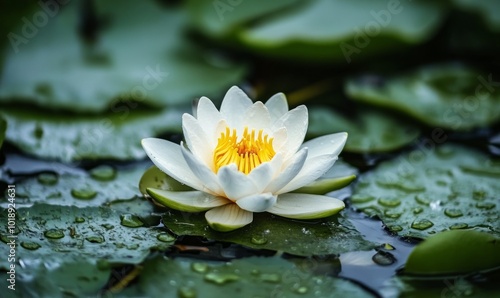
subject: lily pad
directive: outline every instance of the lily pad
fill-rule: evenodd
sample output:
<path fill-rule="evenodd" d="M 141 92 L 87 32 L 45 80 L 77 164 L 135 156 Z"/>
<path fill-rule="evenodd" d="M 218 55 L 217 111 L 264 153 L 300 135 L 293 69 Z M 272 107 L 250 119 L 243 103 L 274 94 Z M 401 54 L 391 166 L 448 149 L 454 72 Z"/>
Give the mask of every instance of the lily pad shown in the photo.
<path fill-rule="evenodd" d="M 144 170 L 149 164 L 142 163 L 128 168 L 119 170 L 107 165 L 100 165 L 80 174 L 67 174 L 61 175 L 50 172 L 43 172 L 34 177 L 29 178 L 16 184 L 16 207 L 28 207 L 38 202 L 53 205 L 66 206 L 70 205 L 79 207 L 94 206 L 99 206 L 116 201 L 125 201 L 140 197 L 141 195 L 136 185 Z M 0 206 L 7 208 L 8 203 L 6 199 L 2 200 Z M 144 204 L 149 205 L 145 201 Z"/>
<path fill-rule="evenodd" d="M 432 275 L 459 274 L 475 272 L 500 267 L 500 238 L 485 233 L 469 230 L 452 230 L 439 233 L 430 237 L 418 245 L 412 252 L 409 257 L 405 266 L 404 272 L 408 274 L 425 275 Z"/>
<path fill-rule="evenodd" d="M 239 82 L 245 73 L 245 66 L 231 62 L 191 43 L 184 34 L 188 20 L 185 10 L 172 8 L 164 9 L 155 1 L 130 2 L 125 5 L 120 1 L 95 2 L 95 12 L 83 11 L 78 2 L 68 4 L 42 28 L 35 28 L 34 37 L 25 42 L 21 32 L 26 24 L 20 22 L 18 30 L 12 30 L 19 38 L 8 46 L 0 87 L 0 101 L 34 104 L 48 108 L 84 112 L 101 112 L 110 109 L 120 109 L 121 102 L 135 101 L 155 106 L 163 106 L 189 102 L 202 95 L 216 97 L 229 86 Z M 77 33 L 79 25 L 89 30 L 86 43 Z M 92 24 L 79 24 L 87 13 L 96 18 Z"/>
<path fill-rule="evenodd" d="M 195 262 L 182 259 L 169 259 L 157 257 L 147 261 L 144 265 L 144 269 L 137 283 L 119 294 L 120 297 L 217 297 L 222 295 L 229 297 L 299 297 L 310 296 L 313 292 L 316 296 L 329 297 L 333 295 L 341 297 L 375 297 L 352 282 L 346 280 L 324 275 L 315 275 L 300 268 L 292 263 L 278 257 L 267 258 L 259 257 L 254 257 L 238 260 L 234 260 L 230 263 L 208 263 L 201 261 Z"/>
<path fill-rule="evenodd" d="M 339 215 L 320 220 L 310 221 L 288 219 L 265 213 L 255 213 L 251 224 L 232 232 L 218 232 L 208 227 L 204 214 L 194 213 L 188 213 L 170 210 L 163 215 L 162 220 L 165 226 L 177 235 L 185 235 L 202 236 L 209 239 L 241 244 L 256 249 L 263 249 L 276 250 L 302 256 L 337 254 L 355 250 L 370 250 L 376 245 L 366 241 L 347 219 Z"/>
<path fill-rule="evenodd" d="M 274 1 L 256 0 L 249 2 L 241 0 L 229 1 L 219 0 L 215 1 L 205 0 L 187 0 L 187 6 L 192 25 L 206 34 L 216 38 L 225 37 L 235 33 L 241 27 L 262 17 L 290 8 L 299 1 L 297 0 L 278 0 Z"/>
<path fill-rule="evenodd" d="M 329 0 L 318 0 L 304 3 L 297 9 L 261 19 L 241 29 L 237 38 L 242 45 L 260 54 L 283 58 L 325 61 L 351 61 L 360 57 L 365 57 L 410 45 L 417 44 L 429 39 L 440 23 L 443 15 L 443 8 L 439 3 L 407 1 L 401 2 L 374 1 L 366 0 L 353 1 Z"/>
<path fill-rule="evenodd" d="M 344 149 L 346 151 L 358 153 L 384 152 L 398 149 L 413 142 L 420 134 L 419 129 L 411 124 L 407 124 L 381 112 L 364 110 L 359 112 L 355 117 L 346 117 L 326 107 L 314 107 L 309 110 L 309 120 L 308 137 L 314 137 L 341 131 L 347 132 L 349 136 Z"/>
<path fill-rule="evenodd" d="M 456 64 L 444 64 L 422 67 L 414 72 L 385 79 L 369 77 L 362 77 L 350 80 L 347 84 L 346 91 L 349 96 L 358 101 L 389 108 L 403 112 L 421 121 L 430 126 L 456 130 L 469 130 L 473 128 L 487 126 L 500 120 L 500 91 L 497 91 L 491 74 L 484 74 L 471 68 Z"/>
<path fill-rule="evenodd" d="M 108 268 L 101 268 L 87 261 L 80 260 L 72 262 L 65 263 L 52 267 L 40 266 L 36 268 L 29 268 L 29 270 L 23 270 L 18 266 L 16 276 L 15 291 L 6 290 L 2 293 L 2 297 L 51 297 L 55 298 L 72 297 L 94 297 L 106 284 L 112 271 Z M 7 285 L 0 284 L 3 288 L 7 290 Z"/>
<path fill-rule="evenodd" d="M 486 232 L 493 235 L 500 235 L 499 221 L 500 215 L 500 205 L 498 201 L 500 170 L 499 162 L 478 151 L 456 145 L 444 145 L 437 147 L 430 140 L 419 148 L 392 160 L 382 163 L 371 172 L 361 176 L 355 188 L 351 201 L 354 206 L 369 215 L 380 217 L 389 230 L 402 236 L 425 238 L 440 231 L 459 229 L 471 229 Z"/>
<path fill-rule="evenodd" d="M 7 128 L 7 124 L 6 120 L 1 117 L 0 118 L 0 149 L 2 148 L 3 142 L 5 138 L 5 133 Z"/>
<path fill-rule="evenodd" d="M 500 2 L 496 1 L 480 0 L 453 0 L 452 2 L 458 7 L 466 11 L 472 11 L 476 13 L 481 16 L 492 31 L 500 31 L 500 15 L 496 12 L 500 11 Z"/>
<path fill-rule="evenodd" d="M 25 268 L 35 268 L 42 264 L 49 267 L 56 266 L 62 263 L 68 263 L 86 260 L 94 264 L 98 263 L 102 266 L 119 263 L 140 263 L 153 250 L 164 250 L 172 243 L 166 243 L 157 239 L 158 235 L 165 233 L 162 229 L 146 227 L 145 223 L 137 216 L 118 212 L 109 208 L 99 207 L 92 207 L 80 208 L 73 206 L 59 206 L 43 204 L 36 204 L 31 207 L 17 209 L 15 228 L 9 230 L 6 225 L 2 232 L 0 251 L 8 256 L 9 247 L 7 243 L 14 239 L 16 247 L 16 259 L 22 259 Z M 0 220 L 7 223 L 9 211 L 4 208 L 0 214 Z M 0 268 L 8 268 L 7 257 L 0 261 Z"/>
<path fill-rule="evenodd" d="M 181 133 L 181 119 L 182 111 L 177 109 L 149 110 L 127 108 L 116 113 L 109 113 L 101 115 L 76 115 L 44 113 L 37 111 L 29 111 L 17 108 L 4 108 L 0 112 L 7 120 L 10 125 L 6 135 L 6 140 L 14 144 L 24 152 L 47 159 L 56 159 L 64 161 L 74 161 L 88 159 L 106 159 L 123 160 L 142 159 L 147 155 L 142 148 L 140 142 L 142 138 L 163 134 L 169 132 Z"/>

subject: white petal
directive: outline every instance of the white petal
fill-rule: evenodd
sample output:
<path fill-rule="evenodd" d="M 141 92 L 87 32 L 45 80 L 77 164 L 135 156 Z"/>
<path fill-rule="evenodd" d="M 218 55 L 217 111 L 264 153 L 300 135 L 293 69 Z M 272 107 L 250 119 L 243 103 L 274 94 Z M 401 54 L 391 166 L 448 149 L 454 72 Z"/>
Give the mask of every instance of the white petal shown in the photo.
<path fill-rule="evenodd" d="M 270 193 L 262 193 L 260 194 L 253 195 L 239 199 L 236 203 L 241 209 L 252 212 L 263 212 L 267 210 L 275 204 L 278 197 Z"/>
<path fill-rule="evenodd" d="M 199 212 L 204 211 L 230 203 L 232 202 L 225 198 L 218 196 L 214 196 L 201 191 L 169 191 L 152 188 L 148 188 L 147 191 L 157 202 L 167 207 L 181 211 L 190 212 Z"/>
<path fill-rule="evenodd" d="M 213 161 L 213 152 L 215 145 L 212 138 L 209 142 L 208 138 L 199 122 L 192 115 L 188 114 L 183 114 L 182 119 L 182 126 L 185 139 L 188 147 L 192 153 L 196 156 L 207 166 L 212 169 L 214 168 Z"/>
<path fill-rule="evenodd" d="M 302 149 L 294 155 L 290 160 L 289 158 L 289 163 L 286 167 L 265 189 L 266 193 L 267 192 L 275 193 L 281 189 L 285 186 L 299 173 L 303 166 L 308 154 L 307 149 Z"/>
<path fill-rule="evenodd" d="M 235 164 L 231 164 L 220 168 L 217 175 L 221 186 L 226 195 L 226 197 L 234 201 L 244 197 L 258 193 L 258 188 L 250 178 L 246 175 L 238 170 Z"/>
<path fill-rule="evenodd" d="M 322 155 L 311 158 L 307 158 L 302 168 L 298 174 L 283 188 L 276 192 L 278 194 L 286 193 L 307 185 L 311 183 L 320 177 L 333 166 L 334 162 L 338 159 L 336 155 L 325 154 L 327 155 Z"/>
<path fill-rule="evenodd" d="M 251 99 L 239 88 L 233 85 L 228 91 L 225 96 L 221 105 L 220 111 L 223 117 L 231 128 L 236 128 L 239 132 L 243 127 L 243 119 L 245 112 L 252 104 Z"/>
<path fill-rule="evenodd" d="M 284 148 L 288 138 L 287 133 L 287 129 L 284 127 L 282 127 L 273 132 L 273 149 L 274 149 L 276 153 L 284 151 L 281 149 Z"/>
<path fill-rule="evenodd" d="M 281 151 L 285 153 L 284 158 L 285 160 L 295 154 L 303 142 L 307 131 L 308 123 L 308 116 L 307 107 L 303 106 L 299 106 L 283 115 L 274 125 L 283 126 L 286 128 L 287 134 L 287 141 L 282 150 Z"/>
<path fill-rule="evenodd" d="M 221 185 L 219 183 L 217 175 L 209 168 L 204 164 L 195 156 L 185 148 L 181 144 L 181 151 L 184 159 L 191 170 L 196 176 L 203 184 L 203 188 L 198 190 L 200 190 L 211 193 L 217 195 L 222 195 L 223 193 Z"/>
<path fill-rule="evenodd" d="M 282 155 L 278 152 L 271 160 L 260 165 L 251 171 L 248 176 L 254 183 L 257 188 L 256 192 L 261 193 L 273 180 L 273 178 L 280 174 L 283 161 Z"/>
<path fill-rule="evenodd" d="M 159 169 L 178 181 L 195 189 L 202 190 L 204 189 L 203 184 L 191 170 L 182 155 L 180 145 L 161 139 L 155 138 L 144 138 L 141 143 L 144 149 L 151 160 Z"/>
<path fill-rule="evenodd" d="M 206 97 L 201 97 L 198 103 L 197 112 L 197 118 L 199 123 L 201 127 L 205 132 L 209 139 L 215 136 L 218 123 L 222 120 L 222 116 L 211 101 Z M 215 138 L 213 142 L 215 147 L 217 138 Z"/>
<path fill-rule="evenodd" d="M 278 93 L 274 95 L 265 103 L 265 104 L 269 111 L 271 118 L 272 124 L 276 121 L 287 112 L 288 112 L 288 104 L 285 95 L 282 93 Z"/>
<path fill-rule="evenodd" d="M 344 132 L 340 132 L 342 133 L 337 133 L 323 136 L 310 140 L 302 144 L 301 148 L 307 147 L 309 151 L 309 157 L 311 158 L 317 156 L 326 154 L 339 155 L 343 148 L 346 142 L 348 134 Z"/>
<path fill-rule="evenodd" d="M 243 127 L 247 127 L 251 130 L 252 129 L 258 130 L 263 129 L 269 129 L 271 125 L 271 118 L 269 112 L 265 106 L 262 102 L 255 102 L 251 107 L 247 109 L 244 115 L 243 122 Z"/>
<path fill-rule="evenodd" d="M 205 213 L 205 217 L 210 227 L 216 231 L 225 232 L 231 231 L 240 228 L 249 224 L 253 221 L 253 213 L 244 210 L 240 208 L 235 204 L 228 204 L 223 206 L 214 208 L 210 210 Z"/>
<path fill-rule="evenodd" d="M 341 210 L 345 208 L 344 202 L 335 198 L 319 195 L 292 193 L 279 195 L 276 204 L 269 209 L 267 211 L 273 214 L 289 218 L 300 219 L 316 219 L 330 216 L 337 213 Z"/>

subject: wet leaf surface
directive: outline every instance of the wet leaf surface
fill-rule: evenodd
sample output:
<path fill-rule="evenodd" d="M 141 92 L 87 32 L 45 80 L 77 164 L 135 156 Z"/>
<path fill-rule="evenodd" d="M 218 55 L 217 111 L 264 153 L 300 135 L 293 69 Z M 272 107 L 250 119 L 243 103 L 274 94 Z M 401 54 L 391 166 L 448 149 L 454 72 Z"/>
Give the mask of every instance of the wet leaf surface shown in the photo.
<path fill-rule="evenodd" d="M 500 235 L 499 217 L 500 213 L 500 207 L 497 196 L 500 191 L 498 180 L 500 176 L 499 162 L 477 151 L 456 145 L 442 145 L 433 150 L 428 147 L 417 149 L 392 160 L 382 163 L 372 171 L 361 177 L 355 188 L 354 193 L 350 200 L 355 207 L 370 216 L 377 216 L 381 218 L 389 230 L 402 236 L 424 238 L 441 231 L 457 229 L 471 229 L 486 232 L 495 235 Z"/>

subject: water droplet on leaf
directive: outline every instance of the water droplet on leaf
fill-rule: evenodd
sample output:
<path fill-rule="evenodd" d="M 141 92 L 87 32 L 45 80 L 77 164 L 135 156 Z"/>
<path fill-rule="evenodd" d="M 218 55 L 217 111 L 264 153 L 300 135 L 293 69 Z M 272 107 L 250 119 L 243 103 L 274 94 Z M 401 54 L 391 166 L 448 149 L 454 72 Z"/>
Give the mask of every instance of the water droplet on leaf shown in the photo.
<path fill-rule="evenodd" d="M 191 264 L 191 269 L 195 272 L 200 273 L 204 273 L 208 271 L 209 267 L 206 263 L 196 262 Z"/>
<path fill-rule="evenodd" d="M 100 165 L 90 170 L 90 176 L 96 180 L 104 181 L 108 181 L 113 180 L 116 176 L 116 170 L 112 167 L 108 165 Z"/>
<path fill-rule="evenodd" d="M 476 205 L 476 207 L 480 209 L 484 209 L 488 210 L 493 209 L 496 205 L 494 203 L 486 202 L 478 202 Z"/>
<path fill-rule="evenodd" d="M 468 228 L 468 224 L 464 223 L 456 223 L 450 226 L 450 228 L 451 230 L 464 229 Z"/>
<path fill-rule="evenodd" d="M 376 198 L 370 195 L 364 194 L 356 194 L 350 197 L 352 198 L 350 199 L 352 203 L 357 204 L 366 203 L 371 201 L 375 199 Z"/>
<path fill-rule="evenodd" d="M 197 292 L 195 288 L 189 287 L 183 286 L 185 287 L 180 287 L 178 291 L 178 297 L 181 298 L 193 298 L 197 297 Z"/>
<path fill-rule="evenodd" d="M 373 261 L 377 264 L 383 266 L 388 266 L 393 264 L 394 262 L 395 264 L 396 259 L 391 253 L 382 251 L 378 251 L 372 258 Z"/>
<path fill-rule="evenodd" d="M 103 243 L 105 241 L 104 237 L 103 237 L 99 235 L 95 235 L 93 236 L 89 236 L 85 238 L 88 241 L 92 243 Z"/>
<path fill-rule="evenodd" d="M 266 244 L 268 240 L 267 239 L 267 238 L 262 235 L 254 235 L 256 236 L 252 236 L 251 241 L 253 244 L 260 245 Z"/>
<path fill-rule="evenodd" d="M 40 183 L 44 185 L 53 185 L 57 184 L 58 180 L 58 178 L 57 174 L 53 173 L 42 173 L 38 175 L 37 180 Z"/>
<path fill-rule="evenodd" d="M 453 218 L 460 217 L 464 215 L 460 209 L 448 208 L 444 210 L 444 212 L 446 216 Z"/>
<path fill-rule="evenodd" d="M 81 223 L 85 222 L 85 219 L 82 217 L 75 217 L 75 223 Z"/>
<path fill-rule="evenodd" d="M 71 191 L 72 196 L 78 199 L 89 200 L 95 198 L 97 194 L 98 193 L 89 186 L 83 186 L 79 188 L 73 188 Z"/>
<path fill-rule="evenodd" d="M 165 242 L 171 242 L 176 240 L 176 238 L 170 234 L 168 233 L 161 233 L 157 235 L 157 239 L 160 241 Z"/>
<path fill-rule="evenodd" d="M 434 224 L 429 220 L 425 219 L 421 219 L 419 220 L 415 220 L 411 225 L 412 228 L 419 230 L 424 230 L 429 228 L 433 226 Z"/>
<path fill-rule="evenodd" d="M 25 241 L 27 242 L 21 242 L 21 246 L 26 249 L 31 250 L 36 250 L 41 247 L 41 245 L 37 243 L 33 242 L 29 242 Z"/>
<path fill-rule="evenodd" d="M 130 214 L 125 214 L 120 216 L 121 220 L 121 224 L 124 226 L 134 228 L 143 226 L 144 224 L 137 216 Z"/>
<path fill-rule="evenodd" d="M 275 273 L 264 273 L 260 275 L 260 279 L 265 282 L 276 283 L 280 282 L 280 275 L 279 275 Z"/>
<path fill-rule="evenodd" d="M 221 285 L 230 282 L 239 280 L 239 276 L 231 273 L 222 273 L 212 272 L 207 274 L 206 274 L 204 278 L 205 280 L 213 283 Z"/>
<path fill-rule="evenodd" d="M 64 237 L 64 232 L 61 230 L 55 229 L 51 229 L 44 232 L 44 236 L 51 239 L 60 239 Z"/>

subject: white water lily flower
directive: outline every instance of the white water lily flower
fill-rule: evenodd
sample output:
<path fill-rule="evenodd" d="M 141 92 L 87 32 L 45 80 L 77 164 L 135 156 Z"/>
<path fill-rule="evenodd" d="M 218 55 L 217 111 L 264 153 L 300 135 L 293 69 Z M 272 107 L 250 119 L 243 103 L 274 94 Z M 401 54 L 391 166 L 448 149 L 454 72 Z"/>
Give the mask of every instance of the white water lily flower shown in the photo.
<path fill-rule="evenodd" d="M 299 106 L 289 111 L 285 96 L 281 93 L 274 95 L 265 103 L 252 101 L 240 88 L 233 86 L 225 95 L 219 111 L 208 98 L 202 97 L 198 104 L 195 117 L 189 114 L 183 114 L 182 122 L 185 144 L 178 145 L 162 139 L 148 138 L 142 140 L 142 144 L 149 157 L 159 169 L 183 184 L 190 186 L 196 190 L 179 192 L 156 189 L 147 189 L 153 197 L 162 197 L 162 204 L 181 211 L 196 212 L 208 210 L 205 215 L 207 221 L 212 228 L 219 231 L 230 231 L 247 225 L 253 221 L 253 212 L 267 212 L 288 218 L 303 219 L 312 219 L 330 216 L 345 208 L 343 201 L 328 196 L 298 193 L 289 193 L 313 182 L 323 175 L 334 164 L 347 139 L 347 133 L 338 133 L 319 137 L 303 143 L 308 125 L 308 112 L 305 106 Z"/>

